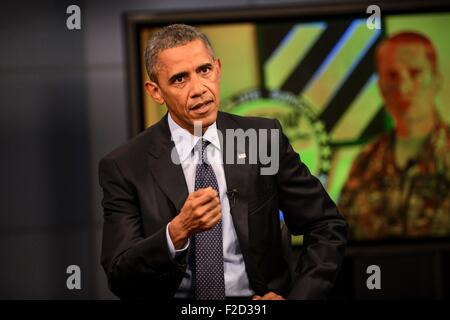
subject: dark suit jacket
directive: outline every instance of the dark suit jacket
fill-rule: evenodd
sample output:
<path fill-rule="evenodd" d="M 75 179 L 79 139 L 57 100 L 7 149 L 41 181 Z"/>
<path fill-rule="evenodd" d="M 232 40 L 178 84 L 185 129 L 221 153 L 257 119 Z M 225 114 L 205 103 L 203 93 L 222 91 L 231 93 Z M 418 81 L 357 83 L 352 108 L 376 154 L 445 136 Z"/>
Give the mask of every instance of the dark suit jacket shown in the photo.
<path fill-rule="evenodd" d="M 293 150 L 284 134 L 279 135 L 279 172 L 274 175 L 260 175 L 261 163 L 227 164 L 224 160 L 224 169 L 228 190 L 237 189 L 238 193 L 231 211 L 232 218 L 242 252 L 251 288 L 259 295 L 272 291 L 291 299 L 324 299 L 332 287 L 343 256 L 347 234 L 347 225 L 319 181 L 312 175 Z M 162 120 L 102 159 L 99 168 L 100 183 L 103 189 L 104 224 L 101 261 L 107 276 L 110 288 L 120 298 L 171 298 L 181 282 L 187 264 L 187 254 L 173 261 L 170 257 L 166 237 L 166 226 L 179 212 L 189 194 L 181 166 L 171 162 L 171 151 L 174 145 L 170 138 L 170 132 L 166 115 Z M 240 117 L 219 111 L 217 121 L 217 129 L 223 133 L 226 144 L 225 129 L 282 129 L 278 121 L 260 118 Z M 304 246 L 292 273 L 282 249 L 283 245 L 279 219 L 279 209 L 283 212 L 286 224 L 293 235 L 304 234 Z M 236 153 L 250 152 L 248 146 Z M 225 160 L 227 150 L 222 146 Z"/>

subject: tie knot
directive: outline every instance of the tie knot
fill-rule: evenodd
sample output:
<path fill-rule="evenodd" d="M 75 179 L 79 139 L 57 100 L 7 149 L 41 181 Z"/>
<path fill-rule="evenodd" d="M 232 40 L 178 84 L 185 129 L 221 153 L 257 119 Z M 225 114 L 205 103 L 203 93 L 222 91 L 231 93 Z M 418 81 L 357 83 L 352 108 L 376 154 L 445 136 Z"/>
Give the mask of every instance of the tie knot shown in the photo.
<path fill-rule="evenodd" d="M 201 162 L 205 162 L 206 158 L 207 160 L 206 149 L 210 142 L 209 141 L 204 139 L 200 139 L 194 147 L 194 150 L 197 151 L 201 158 Z"/>

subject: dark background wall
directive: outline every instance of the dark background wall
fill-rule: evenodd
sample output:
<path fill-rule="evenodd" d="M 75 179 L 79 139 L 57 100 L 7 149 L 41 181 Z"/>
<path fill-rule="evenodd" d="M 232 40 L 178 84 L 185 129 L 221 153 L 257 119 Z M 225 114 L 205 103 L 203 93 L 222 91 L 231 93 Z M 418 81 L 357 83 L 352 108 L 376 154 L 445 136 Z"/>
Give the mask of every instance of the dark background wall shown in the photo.
<path fill-rule="evenodd" d="M 107 288 L 105 278 L 99 264 L 102 219 L 101 194 L 97 178 L 97 166 L 100 158 L 115 147 L 127 140 L 127 114 L 125 60 L 123 44 L 122 13 L 131 10 L 172 10 L 217 8 L 264 5 L 284 1 L 216 0 L 174 1 L 160 0 L 138 1 L 79 1 L 43 0 L 39 1 L 10 1 L 3 3 L 0 12 L 0 95 L 1 143 L 2 149 L 0 170 L 1 184 L 0 249 L 0 299 L 47 299 L 114 298 Z M 81 9 L 81 31 L 71 31 L 66 28 L 66 7 L 76 3 Z M 80 266 L 82 275 L 81 290 L 68 290 L 66 286 L 66 267 L 73 264 Z"/>
<path fill-rule="evenodd" d="M 2 44 L 0 54 L 1 145 L 2 149 L 0 172 L 1 180 L 0 252 L 0 298 L 56 298 L 87 297 L 95 295 L 93 283 L 94 275 L 90 270 L 94 254 L 92 224 L 92 191 L 90 171 L 91 152 L 88 103 L 84 55 L 83 34 L 79 32 L 69 32 L 65 26 L 65 10 L 69 3 L 65 1 L 23 2 L 17 1 L 4 4 L 0 14 L 0 36 Z M 66 266 L 77 263 L 84 272 L 83 290 L 70 292 L 66 288 Z"/>
<path fill-rule="evenodd" d="M 107 288 L 105 277 L 99 263 L 102 224 L 101 195 L 97 177 L 97 166 L 100 158 L 115 147 L 127 140 L 127 101 L 122 13 L 131 10 L 173 10 L 260 6 L 270 4 L 317 3 L 321 0 L 213 0 L 84 1 L 46 0 L 33 2 L 19 1 L 4 2 L 0 11 L 0 94 L 1 144 L 2 148 L 0 171 L 1 182 L 0 231 L 0 299 L 109 299 L 114 297 Z M 66 7 L 75 3 L 81 7 L 81 31 L 71 31 L 66 28 Z M 82 274 L 81 290 L 68 290 L 66 286 L 66 267 L 73 264 L 80 266 Z M 344 275 L 354 277 L 353 270 L 364 270 L 366 261 L 361 260 L 363 265 L 352 263 Z M 345 279 L 341 278 L 343 291 L 336 292 L 345 296 Z"/>

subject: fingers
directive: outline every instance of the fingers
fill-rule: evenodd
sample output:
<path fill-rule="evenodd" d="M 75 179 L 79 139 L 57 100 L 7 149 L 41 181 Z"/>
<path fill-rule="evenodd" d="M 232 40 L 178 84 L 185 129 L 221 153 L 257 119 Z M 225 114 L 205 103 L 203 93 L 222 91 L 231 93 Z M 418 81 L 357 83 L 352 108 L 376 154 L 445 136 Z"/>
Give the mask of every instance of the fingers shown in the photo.
<path fill-rule="evenodd" d="M 218 195 L 216 191 L 212 188 L 208 187 L 209 188 L 199 189 L 190 194 L 193 207 L 201 206 L 202 205 L 216 198 L 217 198 L 218 201 Z"/>
<path fill-rule="evenodd" d="M 269 292 L 262 296 L 262 297 L 257 295 L 253 296 L 252 300 L 286 300 L 283 297 L 273 292 Z"/>
<path fill-rule="evenodd" d="M 222 216 L 221 213 L 221 209 L 220 205 L 218 206 L 208 210 L 204 210 L 198 211 L 193 212 L 198 222 L 197 222 L 199 229 L 198 231 L 203 231 L 208 230 L 215 226 L 218 223 Z"/>
<path fill-rule="evenodd" d="M 217 195 L 217 192 L 212 187 L 208 187 L 206 188 L 201 188 L 191 193 L 189 196 L 192 196 L 192 198 L 197 198 L 205 194 L 208 194 L 213 193 Z"/>
<path fill-rule="evenodd" d="M 220 200 L 216 191 L 212 187 L 199 189 L 189 195 L 179 215 L 182 220 L 183 228 L 186 229 L 189 236 L 194 233 L 208 230 L 215 226 L 220 220 L 222 216 Z"/>
<path fill-rule="evenodd" d="M 274 300 L 277 295 L 275 293 L 271 292 L 268 293 L 263 296 L 263 299 L 272 300 Z"/>
<path fill-rule="evenodd" d="M 194 215 L 201 216 L 202 216 L 210 212 L 211 212 L 211 214 L 217 211 L 218 208 L 219 212 L 221 211 L 221 207 L 220 200 L 216 197 L 207 202 L 200 206 L 193 205 L 193 211 Z"/>
<path fill-rule="evenodd" d="M 216 191 L 208 188 L 204 190 L 203 194 L 197 196 L 197 197 L 190 201 L 192 211 L 195 216 L 200 217 L 218 207 L 220 208 L 220 201 Z"/>
<path fill-rule="evenodd" d="M 221 211 L 220 207 L 215 209 L 211 212 L 210 211 L 211 216 L 209 220 L 205 224 L 206 228 L 205 228 L 206 230 L 210 229 L 216 225 L 220 220 L 222 217 Z"/>

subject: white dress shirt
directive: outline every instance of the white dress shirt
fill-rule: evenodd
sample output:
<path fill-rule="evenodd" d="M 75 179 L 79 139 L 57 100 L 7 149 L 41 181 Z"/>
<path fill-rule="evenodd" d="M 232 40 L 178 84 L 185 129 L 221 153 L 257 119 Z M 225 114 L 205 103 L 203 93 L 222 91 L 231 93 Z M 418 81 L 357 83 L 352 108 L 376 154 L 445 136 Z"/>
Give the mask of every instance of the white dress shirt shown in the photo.
<path fill-rule="evenodd" d="M 217 130 L 216 121 L 204 132 L 203 138 L 210 142 L 207 148 L 207 158 L 213 169 L 218 183 L 222 214 L 223 238 L 224 271 L 225 277 L 225 293 L 227 297 L 251 296 L 255 293 L 250 288 L 242 254 L 230 212 L 230 207 L 227 192 L 227 188 L 223 166 L 223 160 L 220 142 Z M 193 148 L 201 137 L 192 135 L 189 131 L 180 127 L 168 113 L 168 122 L 172 138 L 174 142 L 182 168 L 188 189 L 189 194 L 195 191 L 195 178 L 196 166 L 198 162 L 198 152 L 193 152 Z M 185 275 L 175 295 L 178 298 L 188 297 L 191 286 L 191 271 L 188 265 Z M 175 259 L 177 255 L 186 250 L 189 246 L 189 242 L 181 249 L 176 251 L 170 237 L 167 224 L 166 231 L 166 235 L 169 248 L 172 259 Z"/>

